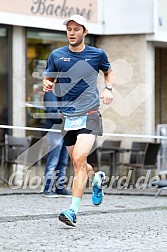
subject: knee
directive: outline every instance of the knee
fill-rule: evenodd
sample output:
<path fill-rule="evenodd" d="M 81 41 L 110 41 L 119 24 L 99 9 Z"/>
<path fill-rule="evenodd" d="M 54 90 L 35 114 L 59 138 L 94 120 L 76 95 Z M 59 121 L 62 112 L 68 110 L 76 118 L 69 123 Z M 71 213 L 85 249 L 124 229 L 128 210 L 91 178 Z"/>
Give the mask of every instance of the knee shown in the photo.
<path fill-rule="evenodd" d="M 83 169 L 82 168 L 86 162 L 86 156 L 83 155 L 78 153 L 73 153 L 72 157 L 72 161 L 74 166 L 74 169 L 81 170 L 79 169 Z"/>

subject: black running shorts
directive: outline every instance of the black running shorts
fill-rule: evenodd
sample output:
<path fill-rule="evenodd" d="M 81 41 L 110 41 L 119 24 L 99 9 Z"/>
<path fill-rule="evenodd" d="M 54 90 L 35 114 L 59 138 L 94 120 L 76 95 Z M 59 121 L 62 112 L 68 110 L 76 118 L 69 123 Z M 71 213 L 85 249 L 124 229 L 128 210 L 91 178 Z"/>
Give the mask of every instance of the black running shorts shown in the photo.
<path fill-rule="evenodd" d="M 98 111 L 95 112 L 90 114 L 88 114 L 86 125 L 86 128 L 82 128 L 82 129 L 66 131 L 62 130 L 62 134 L 64 135 L 64 141 L 66 146 L 70 146 L 75 145 L 77 138 L 78 135 L 81 134 L 91 134 L 95 135 L 102 136 L 103 132 L 102 122 L 102 118 L 100 112 Z"/>

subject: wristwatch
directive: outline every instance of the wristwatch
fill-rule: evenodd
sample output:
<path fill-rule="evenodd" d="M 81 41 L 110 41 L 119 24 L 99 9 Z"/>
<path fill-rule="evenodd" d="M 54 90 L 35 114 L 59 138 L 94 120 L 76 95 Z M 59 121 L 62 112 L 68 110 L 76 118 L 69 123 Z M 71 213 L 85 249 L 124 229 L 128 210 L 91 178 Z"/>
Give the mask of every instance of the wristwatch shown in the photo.
<path fill-rule="evenodd" d="M 105 85 L 105 88 L 111 91 L 112 91 L 112 87 L 109 85 Z"/>

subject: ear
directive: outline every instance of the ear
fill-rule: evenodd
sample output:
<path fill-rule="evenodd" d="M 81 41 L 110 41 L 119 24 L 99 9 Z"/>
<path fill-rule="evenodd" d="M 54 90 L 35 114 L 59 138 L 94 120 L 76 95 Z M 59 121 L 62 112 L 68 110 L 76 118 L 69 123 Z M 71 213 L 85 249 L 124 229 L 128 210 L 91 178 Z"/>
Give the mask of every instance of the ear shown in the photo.
<path fill-rule="evenodd" d="M 88 34 L 88 30 L 85 30 L 84 32 L 84 36 L 86 36 Z"/>

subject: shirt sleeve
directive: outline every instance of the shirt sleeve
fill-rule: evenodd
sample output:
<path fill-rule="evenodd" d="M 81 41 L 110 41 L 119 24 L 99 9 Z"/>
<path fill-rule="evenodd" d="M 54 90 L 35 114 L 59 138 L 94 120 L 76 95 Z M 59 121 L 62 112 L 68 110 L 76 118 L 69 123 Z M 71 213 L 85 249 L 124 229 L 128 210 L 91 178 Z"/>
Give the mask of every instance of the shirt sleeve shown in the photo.
<path fill-rule="evenodd" d="M 111 67 L 111 65 L 105 52 L 102 50 L 100 61 L 100 64 L 99 69 L 103 71 L 103 72 L 108 71 Z"/>
<path fill-rule="evenodd" d="M 58 71 L 56 67 L 54 62 L 55 60 L 55 58 L 53 52 L 49 55 L 49 57 L 47 61 L 46 67 L 43 74 L 45 76 L 43 77 L 53 78 L 57 78 Z"/>

